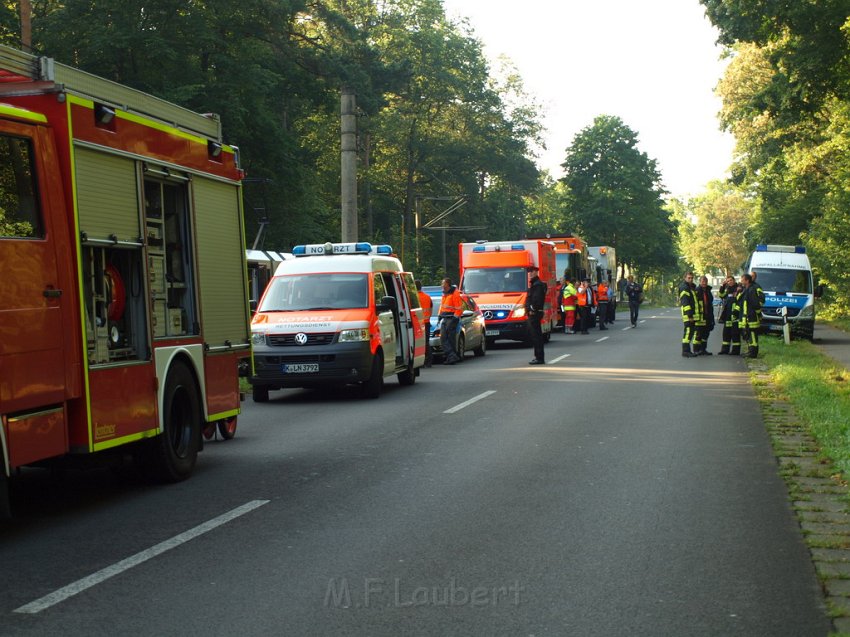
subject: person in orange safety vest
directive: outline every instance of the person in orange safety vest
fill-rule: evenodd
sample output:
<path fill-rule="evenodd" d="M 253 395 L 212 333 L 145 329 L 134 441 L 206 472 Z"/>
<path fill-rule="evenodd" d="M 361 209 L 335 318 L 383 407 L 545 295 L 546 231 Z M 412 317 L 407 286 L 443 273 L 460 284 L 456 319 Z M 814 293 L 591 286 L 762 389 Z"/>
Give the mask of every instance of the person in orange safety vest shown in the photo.
<path fill-rule="evenodd" d="M 463 310 L 462 299 L 459 291 L 449 278 L 443 278 L 442 283 L 443 293 L 439 310 L 440 326 L 440 340 L 444 356 L 444 365 L 452 365 L 461 361 L 461 353 L 456 352 L 456 339 L 459 323 Z"/>
<path fill-rule="evenodd" d="M 415 285 L 417 289 L 417 293 L 421 307 L 423 311 L 423 319 L 426 337 L 425 348 L 425 367 L 431 367 L 432 363 L 432 353 L 430 345 L 430 335 L 431 331 L 430 324 L 431 318 L 433 314 L 433 301 L 430 296 L 422 290 L 422 284 L 421 280 L 415 280 Z"/>
<path fill-rule="evenodd" d="M 607 330 L 605 326 L 608 316 L 609 294 L 609 287 L 607 281 L 602 280 L 598 283 L 596 292 L 597 300 L 597 319 L 600 331 Z"/>
<path fill-rule="evenodd" d="M 588 328 L 590 324 L 592 308 L 597 305 L 596 295 L 590 284 L 590 278 L 584 278 L 577 290 L 577 301 L 580 323 L 580 333 L 585 335 L 589 333 Z"/>

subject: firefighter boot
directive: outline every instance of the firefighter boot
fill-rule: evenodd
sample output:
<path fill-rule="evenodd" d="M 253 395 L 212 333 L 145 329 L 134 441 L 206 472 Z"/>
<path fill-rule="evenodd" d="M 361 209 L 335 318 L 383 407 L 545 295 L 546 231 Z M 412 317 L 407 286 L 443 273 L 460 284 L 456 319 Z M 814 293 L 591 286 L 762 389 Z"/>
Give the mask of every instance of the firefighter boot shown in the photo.
<path fill-rule="evenodd" d="M 756 358 L 758 357 L 758 353 L 759 347 L 757 346 L 751 346 L 748 348 L 747 357 L 750 358 Z"/>
<path fill-rule="evenodd" d="M 740 349 L 741 349 L 740 344 L 735 344 L 737 345 L 732 345 L 730 349 L 729 354 L 735 356 L 739 356 L 741 352 Z"/>
<path fill-rule="evenodd" d="M 682 356 L 685 357 L 694 357 L 697 355 L 693 353 L 692 353 L 690 349 L 690 347 L 688 343 L 683 343 L 682 346 Z"/>
<path fill-rule="evenodd" d="M 730 354 L 730 346 L 727 344 L 723 344 L 719 352 L 717 353 L 720 355 L 726 355 Z"/>

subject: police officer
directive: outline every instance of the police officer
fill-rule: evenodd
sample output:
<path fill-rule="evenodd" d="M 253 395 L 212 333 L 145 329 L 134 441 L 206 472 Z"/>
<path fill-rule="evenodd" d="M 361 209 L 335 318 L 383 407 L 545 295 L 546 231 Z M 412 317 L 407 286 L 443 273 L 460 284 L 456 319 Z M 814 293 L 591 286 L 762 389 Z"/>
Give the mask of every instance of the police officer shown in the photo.
<path fill-rule="evenodd" d="M 538 267 L 533 265 L 526 268 L 530 276 L 529 286 L 527 290 L 525 310 L 529 332 L 534 350 L 534 358 L 528 364 L 536 365 L 545 363 L 544 351 L 544 339 L 542 331 L 541 320 L 543 316 L 546 298 L 547 286 L 545 282 L 541 281 L 538 275 Z"/>

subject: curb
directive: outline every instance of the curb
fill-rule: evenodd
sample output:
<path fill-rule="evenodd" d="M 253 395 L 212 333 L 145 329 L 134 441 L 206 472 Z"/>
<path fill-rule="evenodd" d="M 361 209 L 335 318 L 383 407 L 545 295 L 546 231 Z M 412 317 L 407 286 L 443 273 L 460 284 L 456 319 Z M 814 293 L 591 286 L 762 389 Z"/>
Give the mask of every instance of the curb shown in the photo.
<path fill-rule="evenodd" d="M 789 494 L 789 501 L 798 521 L 804 541 L 808 547 L 824 595 L 824 599 L 835 633 L 850 634 L 850 499 L 848 495 L 848 483 L 827 458 L 821 454 L 817 443 L 802 424 L 792 405 L 786 401 L 772 382 L 766 365 L 757 359 L 748 359 L 747 363 L 766 429 L 770 435 L 780 474 L 785 481 Z"/>

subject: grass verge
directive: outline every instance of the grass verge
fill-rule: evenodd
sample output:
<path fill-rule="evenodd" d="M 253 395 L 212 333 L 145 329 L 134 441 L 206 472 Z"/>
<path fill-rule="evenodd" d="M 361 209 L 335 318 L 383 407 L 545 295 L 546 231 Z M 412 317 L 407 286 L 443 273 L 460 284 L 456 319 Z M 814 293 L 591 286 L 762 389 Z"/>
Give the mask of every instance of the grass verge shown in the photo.
<path fill-rule="evenodd" d="M 789 346 L 779 339 L 763 337 L 760 341 L 763 362 L 767 366 L 772 382 L 793 406 L 797 414 L 818 444 L 821 454 L 828 458 L 844 476 L 850 476 L 850 373 L 830 358 L 821 353 L 814 345 L 805 341 L 793 341 Z"/>

